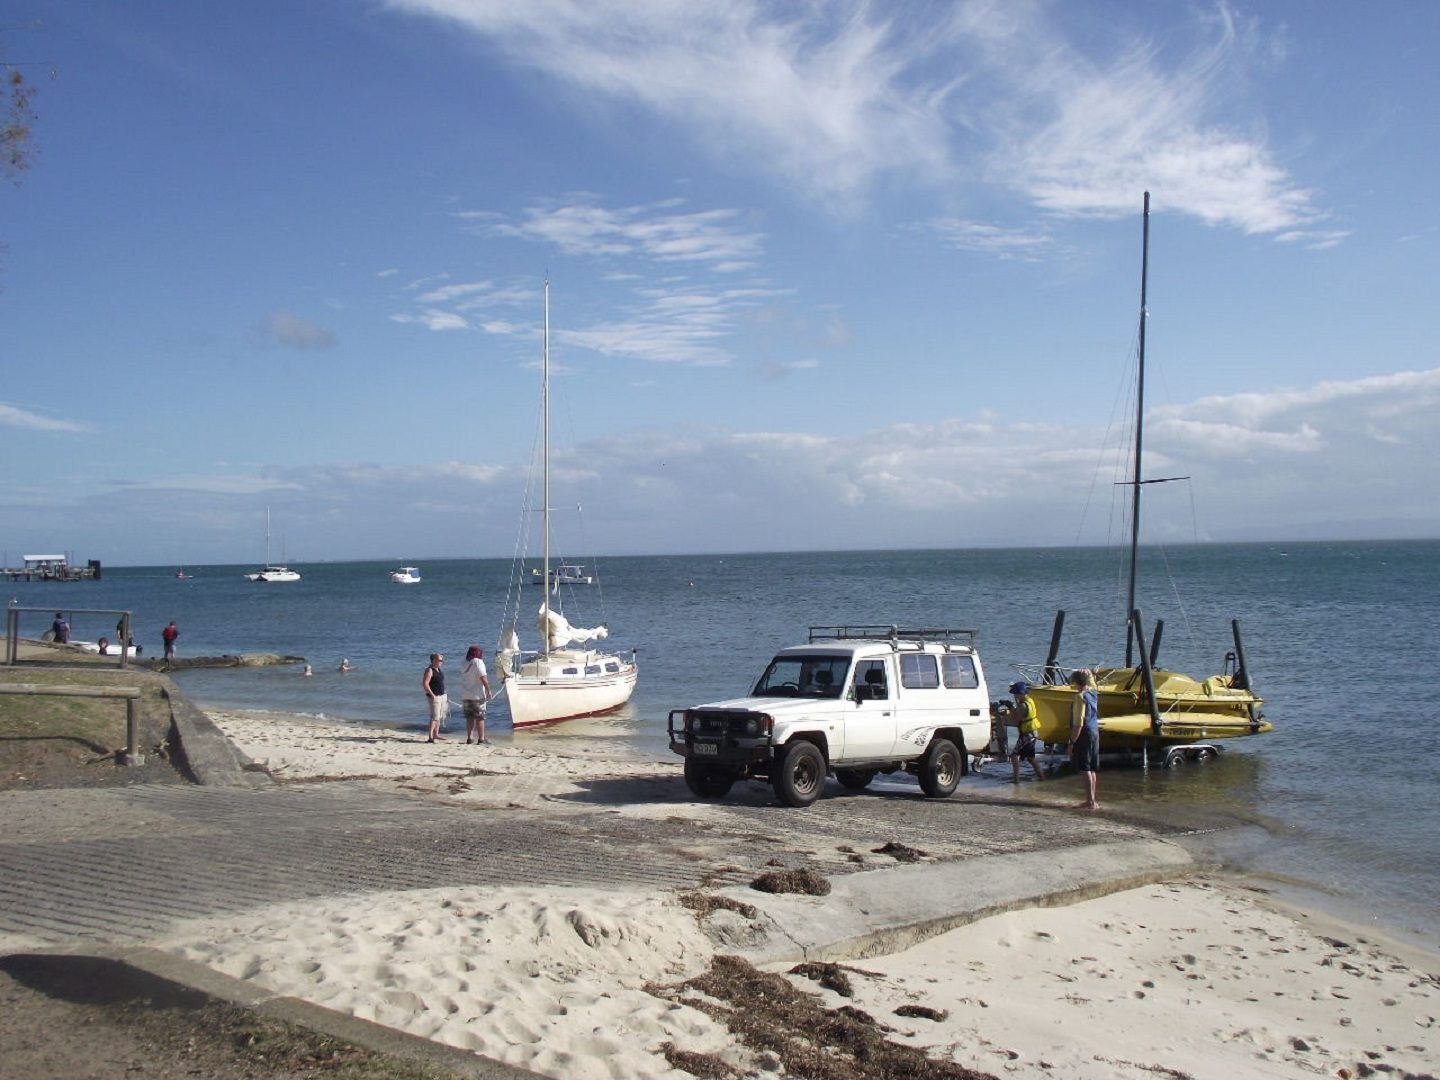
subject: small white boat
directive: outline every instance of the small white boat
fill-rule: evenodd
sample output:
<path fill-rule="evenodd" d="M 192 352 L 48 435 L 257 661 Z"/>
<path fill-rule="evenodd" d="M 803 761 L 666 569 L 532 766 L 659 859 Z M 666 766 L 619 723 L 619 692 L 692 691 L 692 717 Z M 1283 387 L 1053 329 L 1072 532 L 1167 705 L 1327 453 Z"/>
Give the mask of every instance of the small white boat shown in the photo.
<path fill-rule="evenodd" d="M 92 654 L 101 654 L 100 644 L 96 642 L 72 640 L 68 644 L 78 647 L 81 651 Z M 104 655 L 111 656 L 119 656 L 122 650 L 118 644 L 107 644 Z M 126 648 L 127 657 L 135 657 L 139 655 L 141 647 L 132 645 Z"/>
<path fill-rule="evenodd" d="M 422 580 L 418 568 L 411 566 L 402 566 L 389 573 L 390 580 L 394 583 L 401 584 L 418 584 Z"/>
<path fill-rule="evenodd" d="M 558 585 L 592 585 L 594 581 L 593 575 L 586 574 L 584 565 L 563 563 L 551 569 L 549 579 L 552 588 Z M 539 584 L 542 577 L 542 571 L 538 568 L 532 568 L 531 573 L 532 583 Z"/>

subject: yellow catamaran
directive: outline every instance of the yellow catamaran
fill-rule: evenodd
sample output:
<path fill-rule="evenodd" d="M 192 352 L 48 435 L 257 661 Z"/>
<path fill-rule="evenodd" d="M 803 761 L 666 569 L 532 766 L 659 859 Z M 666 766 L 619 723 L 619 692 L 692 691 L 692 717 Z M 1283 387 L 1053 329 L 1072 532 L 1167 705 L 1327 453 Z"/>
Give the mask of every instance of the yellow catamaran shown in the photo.
<path fill-rule="evenodd" d="M 1133 465 L 1126 654 L 1124 667 L 1100 667 L 1093 672 L 1098 689 L 1101 751 L 1143 751 L 1163 749 L 1167 766 L 1184 757 L 1211 757 L 1216 751 L 1215 741 L 1270 732 L 1273 726 L 1261 714 L 1262 699 L 1255 694 L 1245 660 L 1238 619 L 1232 622 L 1234 650 L 1226 655 L 1223 673 L 1199 679 L 1156 667 L 1163 624 L 1157 623 L 1149 643 L 1135 599 L 1142 487 L 1183 478 L 1143 479 L 1142 464 L 1150 195 L 1146 191 L 1144 198 L 1137 397 Z M 1029 694 L 1037 709 L 1040 739 L 1052 743 L 1065 743 L 1079 693 L 1066 678 L 1071 673 L 1057 664 L 1065 612 L 1058 611 L 1047 660 Z"/>

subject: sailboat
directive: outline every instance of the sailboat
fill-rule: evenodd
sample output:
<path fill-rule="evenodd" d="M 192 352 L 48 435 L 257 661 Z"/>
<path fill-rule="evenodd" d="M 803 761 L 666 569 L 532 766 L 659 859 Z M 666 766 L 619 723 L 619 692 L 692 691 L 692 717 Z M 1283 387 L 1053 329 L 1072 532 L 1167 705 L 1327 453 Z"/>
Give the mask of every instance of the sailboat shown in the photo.
<path fill-rule="evenodd" d="M 1093 671 L 1099 698 L 1101 751 L 1164 749 L 1168 765 L 1188 750 L 1201 757 L 1214 753 L 1213 741 L 1271 732 L 1272 724 L 1259 711 L 1263 702 L 1253 690 L 1238 619 L 1231 621 L 1234 647 L 1225 657 L 1221 673 L 1199 679 L 1157 667 L 1164 622 L 1156 622 L 1148 639 L 1135 599 L 1139 543 L 1141 497 L 1144 486 L 1187 478 L 1145 479 L 1142 473 L 1145 362 L 1149 244 L 1150 194 L 1144 195 L 1137 394 L 1132 479 L 1126 650 L 1125 666 L 1101 667 Z M 1050 743 L 1066 743 L 1078 692 L 1068 682 L 1069 672 L 1057 664 L 1065 611 L 1057 612 L 1047 658 L 1028 694 L 1036 706 L 1040 739 Z"/>
<path fill-rule="evenodd" d="M 586 628 L 573 626 L 551 602 L 559 593 L 559 581 L 553 577 L 551 564 L 550 485 L 549 280 L 544 284 L 544 320 L 542 358 L 542 567 L 540 581 L 554 582 L 554 587 L 545 589 L 537 617 L 541 646 L 537 653 L 522 653 L 513 619 L 501 642 L 496 662 L 509 703 L 514 728 L 530 727 L 609 712 L 627 703 L 634 689 L 638 673 L 633 651 L 629 658 L 587 647 L 587 643 L 608 637 L 607 627 Z"/>
<path fill-rule="evenodd" d="M 259 570 L 245 575 L 246 580 L 254 582 L 279 583 L 300 581 L 302 575 L 286 566 L 270 563 L 271 522 L 270 507 L 266 508 L 266 548 L 265 565 Z"/>

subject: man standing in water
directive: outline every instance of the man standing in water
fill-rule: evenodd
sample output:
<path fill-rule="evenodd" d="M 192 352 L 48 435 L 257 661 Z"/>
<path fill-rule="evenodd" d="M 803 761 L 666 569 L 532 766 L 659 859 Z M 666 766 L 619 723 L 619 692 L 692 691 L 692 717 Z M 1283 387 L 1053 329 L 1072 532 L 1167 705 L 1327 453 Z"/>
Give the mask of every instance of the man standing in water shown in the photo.
<path fill-rule="evenodd" d="M 161 633 L 164 646 L 164 660 L 171 661 L 175 659 L 175 643 L 179 635 L 178 628 L 174 620 L 171 620 Z"/>
<path fill-rule="evenodd" d="M 54 642 L 62 644 L 68 643 L 70 631 L 70 626 L 62 612 L 56 612 L 51 630 Z"/>
<path fill-rule="evenodd" d="M 1085 780 L 1087 798 L 1076 807 L 1091 810 L 1098 809 L 1097 786 L 1099 736 L 1098 693 L 1090 672 L 1086 669 L 1077 669 L 1071 676 L 1070 682 L 1077 692 L 1077 698 L 1072 713 L 1069 746 L 1073 764 Z"/>
<path fill-rule="evenodd" d="M 445 687 L 445 677 L 441 666 L 444 661 L 443 655 L 437 653 L 430 656 L 430 662 L 422 676 L 422 685 L 427 699 L 429 710 L 429 727 L 428 742 L 435 743 L 440 737 L 440 726 L 448 712 L 449 705 Z"/>

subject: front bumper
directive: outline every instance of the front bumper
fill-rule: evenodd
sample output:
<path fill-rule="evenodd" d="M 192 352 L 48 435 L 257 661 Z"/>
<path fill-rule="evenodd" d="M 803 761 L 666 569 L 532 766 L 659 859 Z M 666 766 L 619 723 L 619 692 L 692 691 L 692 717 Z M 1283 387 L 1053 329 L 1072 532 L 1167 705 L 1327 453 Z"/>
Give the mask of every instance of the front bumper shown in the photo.
<path fill-rule="evenodd" d="M 768 727 L 762 733 L 752 734 L 744 731 L 748 718 L 742 714 L 702 714 L 687 725 L 687 716 L 694 716 L 691 710 L 671 710 L 668 719 L 668 729 L 671 751 L 683 757 L 728 766 L 743 766 L 770 761 L 773 756 L 773 746 Z"/>

